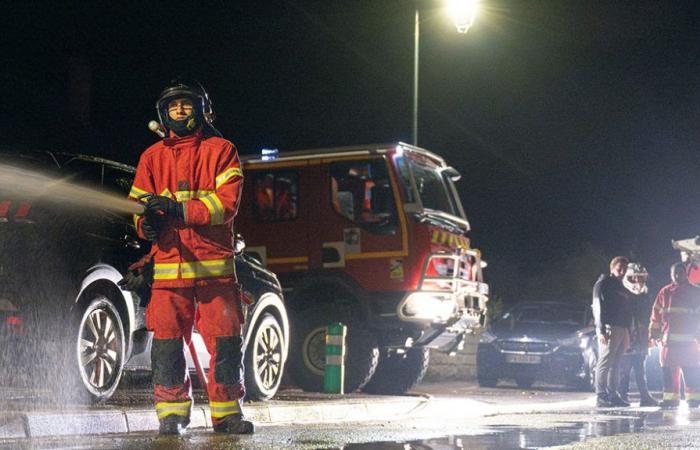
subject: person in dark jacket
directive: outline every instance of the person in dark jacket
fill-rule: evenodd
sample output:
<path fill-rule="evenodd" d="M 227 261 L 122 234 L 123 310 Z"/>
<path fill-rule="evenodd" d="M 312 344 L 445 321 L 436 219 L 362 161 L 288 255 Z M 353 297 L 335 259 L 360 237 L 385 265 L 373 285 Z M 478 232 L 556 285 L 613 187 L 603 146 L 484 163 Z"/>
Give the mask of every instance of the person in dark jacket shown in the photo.
<path fill-rule="evenodd" d="M 636 383 L 640 394 L 640 406 L 658 406 L 659 402 L 652 397 L 648 390 L 645 369 L 645 362 L 648 352 L 649 333 L 648 329 L 653 300 L 649 297 L 646 282 L 648 273 L 646 269 L 638 263 L 630 263 L 623 279 L 623 285 L 630 293 L 632 316 L 632 326 L 630 330 L 630 346 L 622 359 L 620 370 L 620 378 L 618 391 L 623 400 L 628 402 L 629 384 L 632 370 L 634 370 Z"/>
<path fill-rule="evenodd" d="M 597 406 L 601 407 L 620 406 L 630 406 L 621 397 L 617 391 L 620 363 L 625 351 L 629 345 L 629 330 L 632 320 L 629 296 L 622 283 L 629 261 L 626 257 L 616 256 L 610 263 L 610 274 L 600 276 L 593 288 L 593 302 L 592 307 L 598 340 L 598 358 L 596 370 L 596 382 Z"/>

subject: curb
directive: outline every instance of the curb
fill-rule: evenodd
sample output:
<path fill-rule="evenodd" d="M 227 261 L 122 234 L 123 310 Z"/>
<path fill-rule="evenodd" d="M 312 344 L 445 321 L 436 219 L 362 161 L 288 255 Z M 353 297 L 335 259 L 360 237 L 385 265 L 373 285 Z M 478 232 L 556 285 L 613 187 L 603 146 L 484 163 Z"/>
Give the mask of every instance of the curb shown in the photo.
<path fill-rule="evenodd" d="M 154 409 L 96 409 L 48 411 L 31 411 L 9 412 L 0 414 L 0 440 L 60 436 L 142 432 L 158 430 L 159 424 Z M 414 395 L 401 397 L 377 397 L 357 399 L 333 399 L 321 401 L 287 401 L 276 403 L 254 403 L 245 405 L 245 415 L 259 425 L 275 425 L 309 423 L 358 422 L 366 421 L 383 420 L 389 418 L 414 417 L 426 408 L 432 397 L 425 395 Z M 206 429 L 211 427 L 209 408 L 195 406 L 192 411 L 190 429 Z"/>

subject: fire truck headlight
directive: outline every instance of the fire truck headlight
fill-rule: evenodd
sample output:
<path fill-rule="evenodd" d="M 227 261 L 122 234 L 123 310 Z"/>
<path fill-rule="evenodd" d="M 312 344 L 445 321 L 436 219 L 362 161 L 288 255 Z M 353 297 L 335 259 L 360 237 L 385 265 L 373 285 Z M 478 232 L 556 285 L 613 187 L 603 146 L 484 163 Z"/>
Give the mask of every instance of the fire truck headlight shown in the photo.
<path fill-rule="evenodd" d="M 445 321 L 451 317 L 457 309 L 457 305 L 451 296 L 444 295 L 439 293 L 423 292 L 417 292 L 410 295 L 403 304 L 402 309 L 402 314 L 408 318 L 422 320 Z"/>

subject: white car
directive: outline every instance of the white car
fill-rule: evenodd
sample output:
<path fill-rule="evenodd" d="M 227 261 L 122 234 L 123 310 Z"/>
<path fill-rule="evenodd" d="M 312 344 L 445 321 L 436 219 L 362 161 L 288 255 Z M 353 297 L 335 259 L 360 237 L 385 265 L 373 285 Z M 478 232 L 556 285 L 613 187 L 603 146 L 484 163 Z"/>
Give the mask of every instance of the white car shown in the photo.
<path fill-rule="evenodd" d="M 152 333 L 146 330 L 144 316 L 147 291 L 134 292 L 120 288 L 118 284 L 129 265 L 147 254 L 149 243 L 138 240 L 130 218 L 104 211 L 86 214 L 57 205 L 24 200 L 20 198 L 0 198 L 0 253 L 0 298 L 10 298 L 28 317 L 24 325 L 24 361 L 4 365 L 17 367 L 28 362 L 39 367 L 31 372 L 39 383 L 51 384 L 59 378 L 64 385 L 76 386 L 93 401 L 105 401 L 114 394 L 125 371 L 149 371 Z M 244 293 L 252 303 L 245 307 L 245 381 L 248 399 L 266 400 L 274 396 L 281 382 L 288 353 L 289 323 L 280 285 L 275 274 L 267 270 L 254 258 L 243 253 L 244 244 L 241 239 L 236 241 L 236 271 Z M 90 156 L 44 152 L 26 152 L 14 154 L 0 152 L 0 162 L 41 169 L 126 197 L 135 171 L 132 166 Z M 201 337 L 195 330 L 192 339 L 203 368 L 207 371 L 210 358 Z M 188 368 L 194 372 L 193 362 L 188 353 Z M 48 362 L 57 356 L 58 365 Z"/>

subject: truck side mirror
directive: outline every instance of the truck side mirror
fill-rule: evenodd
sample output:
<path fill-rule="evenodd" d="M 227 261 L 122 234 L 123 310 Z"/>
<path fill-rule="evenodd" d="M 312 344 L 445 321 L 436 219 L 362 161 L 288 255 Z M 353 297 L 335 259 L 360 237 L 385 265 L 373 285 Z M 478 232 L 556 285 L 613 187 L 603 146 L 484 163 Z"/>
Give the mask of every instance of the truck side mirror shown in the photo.
<path fill-rule="evenodd" d="M 456 169 L 452 167 L 448 167 L 443 172 L 454 182 L 458 182 L 461 178 L 461 174 Z"/>

